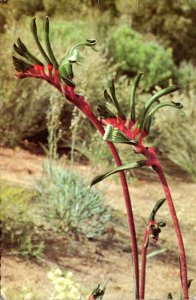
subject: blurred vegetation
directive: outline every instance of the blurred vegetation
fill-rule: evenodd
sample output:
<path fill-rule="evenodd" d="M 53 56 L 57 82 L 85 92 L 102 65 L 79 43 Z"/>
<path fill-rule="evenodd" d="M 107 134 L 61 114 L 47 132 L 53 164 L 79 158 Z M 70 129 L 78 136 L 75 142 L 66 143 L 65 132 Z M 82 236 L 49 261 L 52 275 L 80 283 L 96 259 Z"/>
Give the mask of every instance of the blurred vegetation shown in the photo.
<path fill-rule="evenodd" d="M 169 78 L 171 78 L 174 70 L 174 63 L 172 60 L 172 53 L 170 48 L 165 49 L 156 42 L 152 41 L 150 42 L 146 41 L 140 34 L 133 30 L 127 25 L 123 25 L 116 27 L 112 28 L 110 36 L 110 43 L 109 47 L 112 58 L 113 57 L 114 61 L 120 64 L 120 69 L 125 72 L 128 76 L 133 76 L 142 71 L 145 75 L 143 79 L 142 84 L 144 85 L 145 89 L 149 89 L 156 85 L 160 84 L 167 83 Z"/>
<path fill-rule="evenodd" d="M 196 36 L 193 23 L 196 10 L 196 2 L 192 0 L 187 1 L 181 0 L 177 2 L 157 0 L 156 2 L 152 0 L 141 1 L 137 0 L 83 0 L 79 1 L 63 0 L 56 2 L 51 0 L 31 1 L 24 0 L 20 1 L 11 0 L 6 4 L 0 6 L 0 58 L 2 62 L 0 76 L 1 87 L 0 98 L 1 117 L 0 122 L 0 144 L 10 146 L 23 145 L 25 140 L 45 144 L 51 140 L 51 126 L 55 126 L 53 133 L 57 135 L 55 147 L 64 151 L 75 147 L 74 153 L 81 155 L 91 162 L 102 162 L 103 155 L 98 156 L 104 148 L 102 141 L 98 142 L 97 136 L 90 124 L 82 116 L 78 125 L 71 122 L 73 108 L 51 87 L 39 80 L 25 79 L 21 81 L 15 80 L 11 57 L 13 52 L 12 46 L 18 36 L 31 48 L 32 52 L 39 54 L 29 30 L 30 19 L 34 16 L 39 17 L 39 29 L 41 29 L 41 20 L 47 13 L 51 18 L 51 38 L 55 54 L 60 60 L 70 46 L 86 38 L 97 38 L 99 53 L 86 49 L 84 65 L 75 67 L 75 78 L 77 92 L 83 94 L 91 104 L 95 113 L 98 99 L 102 99 L 104 89 L 112 77 L 116 78 L 116 88 L 121 103 L 127 108 L 130 92 L 130 83 L 134 75 L 141 70 L 145 73 L 142 81 L 138 99 L 139 105 L 157 89 L 157 85 L 164 87 L 172 81 L 182 86 L 179 96 L 185 104 L 185 113 L 188 114 L 184 118 L 175 111 L 168 110 L 166 115 L 160 113 L 157 118 L 151 141 L 169 158 L 194 177 L 194 172 L 190 166 L 195 162 L 195 147 L 193 140 L 195 125 L 195 101 L 194 97 L 196 89 L 195 49 L 194 45 Z M 174 139 L 168 136 L 172 129 Z M 55 109 L 59 103 L 60 111 Z M 191 161 L 187 161 L 187 157 L 191 157 Z M 179 135 L 178 140 L 173 140 Z M 53 151 L 49 148 L 49 152 Z"/>
<path fill-rule="evenodd" d="M 15 186 L 11 186 L 1 182 L 1 192 L 0 196 L 1 204 L 1 212 L 0 216 L 1 222 L 1 228 L 2 250 L 3 252 L 8 253 L 12 249 L 11 253 L 16 254 L 27 257 L 34 258 L 39 258 L 43 253 L 44 245 L 40 237 L 40 228 L 36 224 L 33 218 L 31 209 L 28 208 L 35 194 L 30 191 L 24 189 L 20 187 Z"/>

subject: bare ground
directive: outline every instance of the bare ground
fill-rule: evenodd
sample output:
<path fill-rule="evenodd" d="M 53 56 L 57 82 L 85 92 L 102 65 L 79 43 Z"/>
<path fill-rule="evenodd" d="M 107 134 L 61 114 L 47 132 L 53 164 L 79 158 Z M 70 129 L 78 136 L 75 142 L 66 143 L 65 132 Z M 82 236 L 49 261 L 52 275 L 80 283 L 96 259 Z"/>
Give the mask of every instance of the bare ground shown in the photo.
<path fill-rule="evenodd" d="M 47 269 L 58 265 L 62 270 L 67 269 L 73 272 L 76 280 L 89 290 L 93 289 L 99 281 L 104 281 L 109 274 L 109 280 L 104 300 L 132 299 L 132 272 L 131 251 L 126 220 L 126 212 L 123 200 L 121 188 L 118 181 L 110 178 L 98 186 L 106 191 L 106 201 L 115 210 L 115 217 L 112 231 L 104 235 L 102 239 L 93 241 L 77 240 L 70 236 L 66 236 L 60 239 L 51 237 L 46 242 L 45 257 L 40 263 L 25 260 L 13 256 L 3 255 L 1 263 L 2 287 L 7 287 L 14 290 L 24 286 L 33 288 L 40 300 L 47 299 L 52 289 L 51 285 L 46 276 Z M 146 299 L 164 299 L 169 291 L 178 299 L 180 288 L 178 255 L 176 241 L 166 204 L 161 213 L 161 218 L 167 221 L 167 227 L 163 229 L 158 245 L 154 247 L 151 246 L 149 251 L 165 248 L 165 252 L 148 260 L 148 267 L 146 293 Z M 180 178 L 168 178 L 182 231 L 187 255 L 188 271 L 188 277 L 196 279 L 196 206 L 195 202 L 196 184 L 187 182 Z M 0 148 L 0 161 L 1 179 L 14 184 L 30 187 L 33 180 L 39 178 L 41 174 L 44 157 L 32 154 L 19 148 L 15 150 Z M 141 217 L 147 218 L 155 202 L 163 196 L 158 182 L 154 176 L 154 181 L 130 180 L 133 209 L 139 234 L 139 239 L 141 243 L 141 228 L 145 227 Z M 76 165 L 73 168 L 86 178 L 91 178 L 98 172 L 86 166 Z M 191 297 L 196 296 L 196 285 L 194 281 L 191 287 Z"/>

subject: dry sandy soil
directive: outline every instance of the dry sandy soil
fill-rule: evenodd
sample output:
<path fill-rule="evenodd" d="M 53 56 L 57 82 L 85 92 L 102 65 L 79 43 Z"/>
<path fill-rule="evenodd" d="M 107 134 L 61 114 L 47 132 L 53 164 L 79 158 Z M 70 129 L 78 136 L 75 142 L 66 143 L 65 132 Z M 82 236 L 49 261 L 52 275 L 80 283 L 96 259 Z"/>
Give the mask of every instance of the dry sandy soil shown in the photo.
<path fill-rule="evenodd" d="M 111 178 L 100 184 L 98 188 L 103 188 L 106 192 L 106 202 L 114 209 L 115 215 L 112 231 L 104 235 L 102 239 L 93 241 L 77 240 L 66 236 L 58 240 L 47 239 L 44 259 L 40 263 L 4 254 L 1 262 L 2 286 L 13 290 L 25 286 L 33 288 L 37 295 L 37 299 L 47 299 L 52 289 L 51 285 L 46 276 L 46 272 L 50 268 L 58 265 L 63 270 L 68 270 L 72 271 L 77 281 L 90 291 L 101 281 L 103 282 L 108 274 L 109 278 L 105 300 L 128 300 L 133 299 L 132 292 L 132 274 L 131 249 L 127 230 L 126 215 L 121 189 L 118 181 Z M 167 292 L 171 292 L 175 298 L 179 298 L 180 285 L 179 276 L 178 253 L 175 237 L 166 204 L 161 211 L 161 219 L 166 220 L 167 226 L 163 229 L 158 246 L 150 246 L 149 252 L 159 249 L 167 249 L 164 253 L 148 259 L 148 267 L 146 293 L 146 299 L 166 299 Z M 196 279 L 196 203 L 195 199 L 196 189 L 196 184 L 187 182 L 183 178 L 168 178 L 182 231 L 187 255 L 188 270 L 188 277 Z M 15 150 L 0 148 L 0 162 L 1 178 L 13 184 L 31 187 L 33 179 L 40 177 L 42 169 L 43 156 L 35 155 L 19 148 Z M 163 196 L 158 181 L 154 177 L 154 181 L 130 180 L 133 209 L 139 234 L 139 248 L 141 243 L 141 230 L 144 226 L 142 217 L 147 218 L 156 200 Z M 86 166 L 76 165 L 73 168 L 86 178 L 91 178 L 98 172 Z M 191 298 L 196 297 L 196 283 L 193 282 L 191 288 Z"/>

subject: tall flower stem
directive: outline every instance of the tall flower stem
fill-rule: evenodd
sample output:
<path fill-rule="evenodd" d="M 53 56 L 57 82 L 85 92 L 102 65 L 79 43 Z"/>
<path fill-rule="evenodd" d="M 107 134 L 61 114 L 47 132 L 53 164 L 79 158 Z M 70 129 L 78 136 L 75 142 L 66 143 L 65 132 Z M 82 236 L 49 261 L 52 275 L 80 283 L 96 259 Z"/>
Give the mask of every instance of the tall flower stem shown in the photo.
<path fill-rule="evenodd" d="M 147 166 L 151 166 L 153 169 L 157 174 L 161 184 L 166 200 L 172 221 L 173 225 L 176 235 L 178 246 L 179 253 L 180 267 L 180 274 L 183 297 L 183 300 L 185 300 L 189 299 L 188 294 L 188 287 L 187 268 L 185 250 L 179 223 L 178 220 L 175 208 L 173 202 L 168 184 L 163 171 L 160 164 L 157 159 L 156 153 L 153 147 L 147 148 L 145 148 L 142 144 L 142 140 L 135 149 L 137 152 L 143 154 L 147 159 L 146 167 Z M 143 278 L 145 281 L 145 268 L 143 268 Z M 141 286 L 144 286 L 144 283 L 141 282 Z M 143 254 L 144 255 L 145 253 L 145 249 Z M 145 264 L 145 259 L 144 262 Z"/>
<path fill-rule="evenodd" d="M 146 227 L 144 234 L 142 243 L 142 247 L 141 262 L 141 268 L 140 285 L 140 299 L 144 299 L 145 291 L 145 286 L 146 270 L 146 258 L 148 246 L 148 231 Z"/>
<path fill-rule="evenodd" d="M 166 199 L 170 213 L 173 224 L 176 234 L 178 245 L 179 252 L 181 280 L 183 299 L 185 300 L 189 299 L 188 290 L 188 289 L 187 268 L 185 250 L 181 232 L 177 216 L 173 202 L 168 184 L 160 164 L 156 164 L 158 165 L 153 168 L 154 169 L 158 176 L 162 186 Z"/>
<path fill-rule="evenodd" d="M 122 188 L 125 201 L 126 208 L 130 235 L 132 249 L 133 263 L 134 268 L 135 286 L 135 298 L 139 300 L 139 271 L 138 254 L 138 250 L 136 233 L 132 208 L 131 200 L 128 187 L 127 181 L 124 172 L 120 172 L 119 174 Z M 99 132 L 102 137 L 104 135 L 105 131 L 100 121 L 96 117 L 93 113 L 89 105 L 83 96 L 74 93 L 74 89 L 69 87 L 68 89 L 62 88 L 62 92 L 64 97 L 80 109 L 91 122 Z M 122 164 L 118 153 L 113 143 L 105 141 L 114 159 L 116 166 L 121 166 Z"/>

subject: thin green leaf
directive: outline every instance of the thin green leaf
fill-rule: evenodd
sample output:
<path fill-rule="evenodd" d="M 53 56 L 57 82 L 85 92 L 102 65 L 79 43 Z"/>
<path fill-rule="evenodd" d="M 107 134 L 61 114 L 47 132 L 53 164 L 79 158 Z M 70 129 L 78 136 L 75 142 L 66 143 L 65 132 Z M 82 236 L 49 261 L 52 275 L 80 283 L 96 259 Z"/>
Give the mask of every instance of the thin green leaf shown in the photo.
<path fill-rule="evenodd" d="M 92 186 L 103 180 L 109 176 L 118 172 L 123 171 L 129 170 L 135 168 L 142 167 L 146 165 L 146 161 L 144 160 L 140 161 L 139 161 L 128 164 L 121 166 L 109 171 L 103 173 L 97 176 L 91 181 L 90 186 Z"/>
<path fill-rule="evenodd" d="M 131 119 L 131 120 L 135 122 L 135 96 L 136 90 L 142 75 L 143 75 L 143 73 L 139 73 L 134 79 L 132 84 L 131 87 L 130 103 Z"/>
<path fill-rule="evenodd" d="M 148 254 L 147 253 L 147 258 L 150 258 L 156 256 L 165 252 L 166 252 L 167 249 L 165 247 L 164 249 L 160 249 L 155 251 L 153 251 Z"/>

